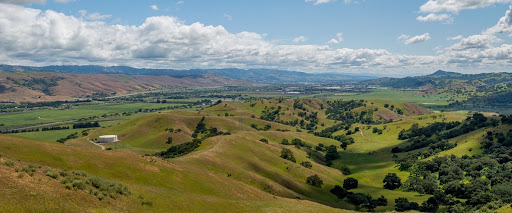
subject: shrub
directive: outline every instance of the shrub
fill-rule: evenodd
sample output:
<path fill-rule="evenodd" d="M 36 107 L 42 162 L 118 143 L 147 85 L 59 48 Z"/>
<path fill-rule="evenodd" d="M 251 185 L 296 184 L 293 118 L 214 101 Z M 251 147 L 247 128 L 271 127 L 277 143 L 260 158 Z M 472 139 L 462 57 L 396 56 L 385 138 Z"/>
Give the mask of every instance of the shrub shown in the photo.
<path fill-rule="evenodd" d="M 311 162 L 307 161 L 304 161 L 300 163 L 300 165 L 306 168 L 312 168 L 312 166 L 313 166 Z"/>
<path fill-rule="evenodd" d="M 36 171 L 37 168 L 38 167 L 33 164 L 29 164 L 27 167 L 23 168 L 22 167 L 22 171 L 26 172 L 28 175 L 33 176 L 35 171 Z"/>
<path fill-rule="evenodd" d="M 56 173 L 51 170 L 51 168 L 47 167 L 45 170 L 47 176 L 48 176 L 54 179 L 58 179 L 59 175 L 59 174 Z"/>
<path fill-rule="evenodd" d="M 75 171 L 70 174 L 66 172 L 61 171 L 60 173 L 63 178 L 59 181 L 65 185 L 67 189 L 75 189 L 84 191 L 96 197 L 100 200 L 103 200 L 110 197 L 114 199 L 118 195 L 127 195 L 131 194 L 130 190 L 125 186 L 115 183 L 105 179 L 88 174 L 84 172 Z"/>
<path fill-rule="evenodd" d="M 289 145 L 289 141 L 286 139 L 282 139 L 281 144 L 285 145 Z"/>
<path fill-rule="evenodd" d="M 343 175 L 348 175 L 352 174 L 350 170 L 347 166 L 342 166 L 340 169 Z"/>
<path fill-rule="evenodd" d="M 307 184 L 317 187 L 321 188 L 322 184 L 323 186 L 323 181 L 319 176 L 315 174 L 316 175 L 314 175 L 307 177 L 306 182 Z"/>
<path fill-rule="evenodd" d="M 268 140 L 264 138 L 263 138 L 258 141 L 268 144 Z"/>
<path fill-rule="evenodd" d="M 141 205 L 145 206 L 149 206 L 152 207 L 153 205 L 152 201 L 147 199 L 143 199 L 141 202 Z"/>
<path fill-rule="evenodd" d="M 4 161 L 3 163 L 5 166 L 12 167 L 14 166 L 14 162 L 7 160 L 8 161 Z"/>

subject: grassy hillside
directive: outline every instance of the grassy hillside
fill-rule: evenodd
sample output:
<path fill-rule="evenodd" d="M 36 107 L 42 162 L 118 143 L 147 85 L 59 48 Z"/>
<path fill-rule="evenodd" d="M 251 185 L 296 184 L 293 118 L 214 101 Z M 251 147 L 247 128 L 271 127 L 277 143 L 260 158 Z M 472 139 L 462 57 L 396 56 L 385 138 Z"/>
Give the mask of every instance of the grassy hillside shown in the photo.
<path fill-rule="evenodd" d="M 391 190 L 383 188 L 383 179 L 389 173 L 396 173 L 404 183 L 415 171 L 399 169 L 396 158 L 428 151 L 430 146 L 396 154 L 391 152 L 393 148 L 410 146 L 413 142 L 397 138 L 401 133 L 416 126 L 423 128 L 436 123 L 459 122 L 459 127 L 468 121 L 466 113 L 433 113 L 415 104 L 380 100 L 372 100 L 349 102 L 331 102 L 313 99 L 280 99 L 258 100 L 242 103 L 224 102 L 200 111 L 167 111 L 142 115 L 126 121 L 113 122 L 103 128 L 90 129 L 89 134 L 62 144 L 10 135 L 0 135 L 0 175 L 0 183 L 15 182 L 0 191 L 0 195 L 12 195 L 17 188 L 23 188 L 22 193 L 8 202 L 0 203 L 4 209 L 26 211 L 37 202 L 43 203 L 51 197 L 52 202 L 42 205 L 41 211 L 58 209 L 67 212 L 85 211 L 102 212 L 198 212 L 223 210 L 229 212 L 329 212 L 354 210 L 359 209 L 345 199 L 339 199 L 329 191 L 337 185 L 342 186 L 347 178 L 356 178 L 360 186 L 350 192 L 368 194 L 375 198 L 382 196 L 387 197 L 388 205 L 376 207 L 376 211 L 391 211 L 395 209 L 395 199 L 402 197 L 420 204 L 433 196 L 402 188 Z M 127 187 L 132 194 L 102 201 L 82 190 L 68 190 L 65 185 L 45 174 L 45 166 L 57 171 L 81 171 Z M 452 154 L 459 156 L 484 153 L 480 147 L 483 135 L 490 131 L 506 133 L 510 127 L 504 124 L 495 126 L 486 126 L 447 140 L 451 144 L 457 144 L 453 148 L 437 152 L 430 158 L 417 157 L 414 163 Z M 199 141 L 198 147 L 180 157 L 165 159 L 152 155 L 173 147 L 179 147 L 193 141 Z M 121 142 L 104 145 L 109 149 L 103 150 L 89 141 L 108 134 L 117 134 Z M 15 168 L 24 168 L 31 164 L 41 165 L 32 176 L 17 177 L 24 171 Z M 305 181 L 312 175 L 316 175 L 324 182 L 321 187 L 312 186 Z M 333 120 L 338 117 L 334 112 L 357 117 L 352 120 Z M 295 162 L 283 158 L 281 152 L 287 148 L 294 157 Z M 79 201 L 67 200 L 54 194 L 85 197 Z M 353 138 L 353 143 L 343 149 L 340 138 Z M 339 157 L 327 160 L 331 145 Z M 30 196 L 30 202 L 24 203 L 23 196 Z M 13 161 L 15 166 L 5 165 L 4 161 Z M 197 132 L 202 123 L 206 132 Z M 303 161 L 311 163 L 311 168 L 302 165 Z M 38 183 L 44 187 L 36 190 L 33 186 Z M 361 118 L 369 111 L 373 112 L 370 117 Z M 293 146 L 282 141 L 292 142 L 301 141 Z M 489 121 L 499 117 L 487 115 Z M 334 107 L 347 107 L 345 111 Z M 165 143 L 172 137 L 172 143 Z"/>
<path fill-rule="evenodd" d="M 84 98 L 98 93 L 111 95 L 115 94 L 119 95 L 137 92 L 155 90 L 164 87 L 205 87 L 229 85 L 239 85 L 245 83 L 244 81 L 231 79 L 208 74 L 204 75 L 190 76 L 181 77 L 138 75 L 96 74 L 76 74 L 54 73 L 22 72 L 0 72 L 0 99 L 4 101 L 44 101 L 67 100 L 75 98 Z"/>

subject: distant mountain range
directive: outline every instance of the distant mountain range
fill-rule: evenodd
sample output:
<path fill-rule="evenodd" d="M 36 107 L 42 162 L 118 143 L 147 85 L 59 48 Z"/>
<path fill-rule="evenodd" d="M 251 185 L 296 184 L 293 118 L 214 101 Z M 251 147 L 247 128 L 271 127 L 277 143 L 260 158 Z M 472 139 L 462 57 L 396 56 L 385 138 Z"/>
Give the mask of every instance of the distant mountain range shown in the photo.
<path fill-rule="evenodd" d="M 85 74 L 113 74 L 136 75 L 169 76 L 177 78 L 184 77 L 189 77 L 199 75 L 210 74 L 233 79 L 242 80 L 259 83 L 278 83 L 287 82 L 291 83 L 302 82 L 317 82 L 340 81 L 360 81 L 378 78 L 375 76 L 360 74 L 347 74 L 325 73 L 314 74 L 294 71 L 290 71 L 267 69 L 199 69 L 184 70 L 164 69 L 156 69 L 136 68 L 125 66 L 97 66 L 93 65 L 81 66 L 72 65 L 60 66 L 50 66 L 40 67 L 22 66 L 0 65 L 0 72 L 25 72 L 29 71 L 36 72 L 49 72 L 62 73 Z"/>

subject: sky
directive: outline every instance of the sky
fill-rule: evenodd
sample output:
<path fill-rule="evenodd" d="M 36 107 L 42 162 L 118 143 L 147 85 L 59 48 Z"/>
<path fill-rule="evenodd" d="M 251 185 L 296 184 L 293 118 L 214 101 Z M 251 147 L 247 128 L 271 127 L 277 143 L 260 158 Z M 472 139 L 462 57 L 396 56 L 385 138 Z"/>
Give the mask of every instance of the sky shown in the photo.
<path fill-rule="evenodd" d="M 510 72 L 512 67 L 512 0 L 251 0 L 102 0 L 0 0 L 0 64 L 40 66 L 51 65 L 93 65 L 112 66 L 119 65 L 143 68 L 186 69 L 207 68 L 238 68 L 242 69 L 261 68 L 302 71 L 312 73 L 328 72 L 337 73 L 362 73 L 399 76 L 425 74 L 441 70 L 469 73 L 494 72 Z"/>

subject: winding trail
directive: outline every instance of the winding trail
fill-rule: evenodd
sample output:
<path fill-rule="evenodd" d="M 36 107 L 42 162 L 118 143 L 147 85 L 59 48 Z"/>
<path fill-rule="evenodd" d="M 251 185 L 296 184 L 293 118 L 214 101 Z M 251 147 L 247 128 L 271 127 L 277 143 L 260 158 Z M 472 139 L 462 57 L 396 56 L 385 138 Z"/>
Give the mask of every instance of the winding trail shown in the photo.
<path fill-rule="evenodd" d="M 359 130 L 362 137 L 365 138 L 366 138 L 362 130 L 358 124 L 358 126 Z"/>

